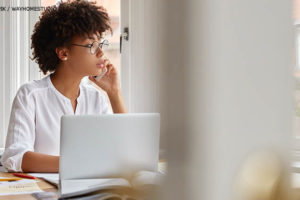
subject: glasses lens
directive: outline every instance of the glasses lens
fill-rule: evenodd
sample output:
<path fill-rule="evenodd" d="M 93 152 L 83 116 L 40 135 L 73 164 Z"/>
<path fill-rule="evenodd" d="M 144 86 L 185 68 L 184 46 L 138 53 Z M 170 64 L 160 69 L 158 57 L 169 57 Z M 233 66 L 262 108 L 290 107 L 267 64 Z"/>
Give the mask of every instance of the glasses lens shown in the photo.
<path fill-rule="evenodd" d="M 103 50 L 107 50 L 109 45 L 109 44 L 108 40 L 103 40 L 100 44 L 100 48 Z"/>
<path fill-rule="evenodd" d="M 91 48 L 91 53 L 94 54 L 98 51 L 99 45 L 99 43 L 97 42 L 93 42 Z"/>

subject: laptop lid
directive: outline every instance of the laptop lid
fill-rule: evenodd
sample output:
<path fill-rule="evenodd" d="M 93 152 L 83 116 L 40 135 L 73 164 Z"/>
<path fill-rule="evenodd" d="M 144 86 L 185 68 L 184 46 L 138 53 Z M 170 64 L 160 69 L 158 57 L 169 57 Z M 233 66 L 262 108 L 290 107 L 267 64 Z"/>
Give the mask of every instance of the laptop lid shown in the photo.
<path fill-rule="evenodd" d="M 130 176 L 134 173 L 140 170 L 144 170 L 157 171 L 159 158 L 159 145 L 160 115 L 157 113 L 138 113 L 134 114 L 118 114 L 96 115 L 66 115 L 62 116 L 61 121 L 60 159 L 59 168 L 60 180 L 72 179 L 93 178 L 102 178 L 126 176 Z"/>

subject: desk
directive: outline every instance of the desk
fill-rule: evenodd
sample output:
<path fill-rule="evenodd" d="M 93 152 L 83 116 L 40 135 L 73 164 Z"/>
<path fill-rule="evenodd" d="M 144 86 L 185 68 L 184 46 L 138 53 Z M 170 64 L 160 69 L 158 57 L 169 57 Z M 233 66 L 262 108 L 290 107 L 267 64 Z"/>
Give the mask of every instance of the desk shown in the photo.
<path fill-rule="evenodd" d="M 19 195 L 14 195 L 4 196 L 0 196 L 0 200 L 37 200 L 30 194 L 21 194 Z M 54 186 L 48 183 L 42 179 L 37 178 L 37 179 L 39 182 L 37 183 L 41 190 L 49 192 L 57 192 L 57 188 Z M 159 168 L 159 171 L 166 172 L 167 166 L 167 165 L 166 161 L 162 160 L 160 160 L 158 168 Z M 0 169 L 0 178 L 1 177 L 14 177 L 11 173 L 3 172 L 2 173 L 3 169 Z"/>
<path fill-rule="evenodd" d="M 22 194 L 20 195 L 14 195 L 4 196 L 0 196 L 0 200 L 37 200 L 30 194 Z M 41 179 L 36 179 L 40 182 L 37 183 L 41 190 L 47 191 L 50 192 L 56 192 L 57 190 L 58 189 L 54 186 L 48 183 Z M 4 172 L 0 172 L 0 176 L 3 177 L 15 177 L 10 173 Z"/>

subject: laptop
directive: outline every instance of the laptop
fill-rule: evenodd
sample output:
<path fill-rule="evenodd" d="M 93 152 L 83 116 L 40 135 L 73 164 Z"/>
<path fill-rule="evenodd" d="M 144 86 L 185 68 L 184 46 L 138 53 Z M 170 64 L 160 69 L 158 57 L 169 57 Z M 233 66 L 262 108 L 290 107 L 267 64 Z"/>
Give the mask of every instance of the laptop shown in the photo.
<path fill-rule="evenodd" d="M 76 185 L 81 184 L 85 184 L 83 180 L 90 180 L 89 182 L 95 184 L 95 179 L 106 180 L 111 180 L 111 178 L 126 177 L 130 177 L 139 171 L 150 171 L 157 172 L 159 159 L 160 117 L 159 113 L 133 113 L 131 114 L 117 114 L 95 115 L 64 115 L 61 119 L 60 159 L 59 166 L 59 173 L 61 194 L 66 193 L 70 193 L 69 188 L 71 180 L 77 180 Z M 87 184 L 85 188 L 90 188 Z M 110 185 L 114 184 L 112 181 Z"/>

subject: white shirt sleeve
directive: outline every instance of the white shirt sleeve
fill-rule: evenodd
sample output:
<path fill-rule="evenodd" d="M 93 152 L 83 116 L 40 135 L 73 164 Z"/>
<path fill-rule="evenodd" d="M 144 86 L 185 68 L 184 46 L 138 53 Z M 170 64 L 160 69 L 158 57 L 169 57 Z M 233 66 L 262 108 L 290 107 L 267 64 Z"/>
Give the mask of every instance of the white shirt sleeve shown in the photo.
<path fill-rule="evenodd" d="M 100 102 L 101 100 L 100 105 L 102 106 L 101 110 L 101 114 L 113 114 L 113 113 L 110 107 L 107 99 L 104 95 L 99 92 L 100 96 Z"/>
<path fill-rule="evenodd" d="M 34 151 L 35 133 L 35 121 L 34 106 L 34 102 L 30 94 L 27 93 L 26 87 L 22 86 L 19 90 L 13 102 L 11 112 L 6 141 L 5 150 L 2 156 L 1 161 L 2 165 L 9 171 L 22 172 L 22 159 L 25 152 L 30 151 Z"/>

